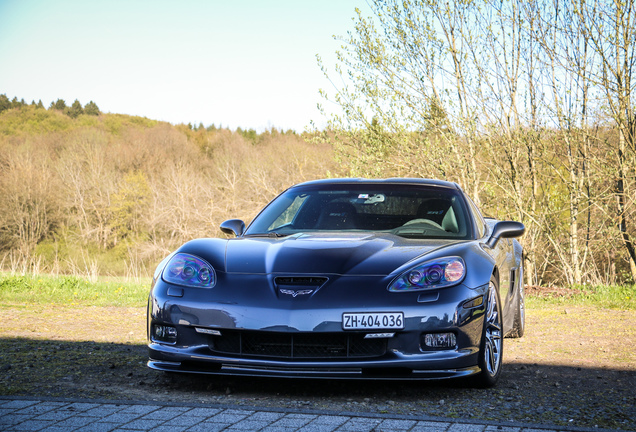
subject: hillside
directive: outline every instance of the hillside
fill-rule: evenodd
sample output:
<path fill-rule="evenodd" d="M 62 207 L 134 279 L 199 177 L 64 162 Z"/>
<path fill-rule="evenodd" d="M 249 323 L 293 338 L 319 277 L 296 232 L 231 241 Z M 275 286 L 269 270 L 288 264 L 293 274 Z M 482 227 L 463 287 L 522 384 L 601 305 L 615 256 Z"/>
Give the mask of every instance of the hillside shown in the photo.
<path fill-rule="evenodd" d="M 6 270 L 44 272 L 140 276 L 149 274 L 160 259 L 183 242 L 195 237 L 220 235 L 219 222 L 234 217 L 249 220 L 259 208 L 288 186 L 299 181 L 323 177 L 334 170 L 333 151 L 329 145 L 314 142 L 308 137 L 273 129 L 259 134 L 252 130 L 248 131 L 173 125 L 144 118 L 117 114 L 79 115 L 74 119 L 62 111 L 26 105 L 0 112 L 0 236 L 0 267 Z"/>
<path fill-rule="evenodd" d="M 89 115 L 77 100 L 70 109 L 58 101 L 46 110 L 42 105 L 13 102 L 0 113 L 0 270 L 98 275 L 148 276 L 163 257 L 186 241 L 197 237 L 222 235 L 218 227 L 224 219 L 240 218 L 248 222 L 263 205 L 293 183 L 332 176 L 391 177 L 432 177 L 458 182 L 487 216 L 523 221 L 527 229 L 523 242 L 526 285 L 585 285 L 633 283 L 628 252 L 636 211 L 632 183 L 625 183 L 624 193 L 614 192 L 611 170 L 615 154 L 606 150 L 618 139 L 613 128 L 595 129 L 587 155 L 573 157 L 569 152 L 571 141 L 560 139 L 558 131 L 546 128 L 540 135 L 532 135 L 533 159 L 527 159 L 521 148 L 513 146 L 504 135 L 493 134 L 472 144 L 456 132 L 412 131 L 402 134 L 385 130 L 378 122 L 365 129 L 339 129 L 302 135 L 273 129 L 260 133 L 250 130 L 171 124 L 135 116 L 99 113 L 96 105 Z M 576 167 L 583 162 L 584 172 Z"/>

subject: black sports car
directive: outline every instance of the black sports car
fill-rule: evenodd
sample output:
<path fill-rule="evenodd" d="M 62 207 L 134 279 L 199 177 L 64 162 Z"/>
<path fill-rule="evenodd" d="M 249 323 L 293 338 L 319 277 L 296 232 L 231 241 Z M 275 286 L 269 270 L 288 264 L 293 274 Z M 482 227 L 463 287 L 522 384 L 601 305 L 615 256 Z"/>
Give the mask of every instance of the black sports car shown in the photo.
<path fill-rule="evenodd" d="M 234 219 L 221 223 L 221 230 L 236 237 L 230 239 L 212 238 L 196 239 L 185 244 L 162 261 L 154 274 L 148 306 L 149 367 L 162 371 L 256 376 L 389 379 L 432 379 L 471 376 L 479 386 L 494 386 L 502 369 L 503 336 L 521 336 L 524 331 L 524 302 L 521 245 L 511 238 L 521 236 L 526 228 L 519 222 L 487 220 L 457 184 L 443 181 L 416 179 L 332 179 L 294 185 L 268 204 L 246 229 L 244 222 Z"/>

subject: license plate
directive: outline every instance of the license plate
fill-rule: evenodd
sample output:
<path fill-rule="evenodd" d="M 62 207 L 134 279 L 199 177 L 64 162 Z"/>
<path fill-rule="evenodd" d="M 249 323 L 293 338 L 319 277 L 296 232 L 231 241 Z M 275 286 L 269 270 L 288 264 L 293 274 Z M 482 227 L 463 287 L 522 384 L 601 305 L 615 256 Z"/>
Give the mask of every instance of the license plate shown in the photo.
<path fill-rule="evenodd" d="M 393 312 L 391 313 L 344 313 L 342 319 L 342 326 L 344 330 L 357 330 L 380 329 L 404 329 L 404 317 L 402 312 Z"/>

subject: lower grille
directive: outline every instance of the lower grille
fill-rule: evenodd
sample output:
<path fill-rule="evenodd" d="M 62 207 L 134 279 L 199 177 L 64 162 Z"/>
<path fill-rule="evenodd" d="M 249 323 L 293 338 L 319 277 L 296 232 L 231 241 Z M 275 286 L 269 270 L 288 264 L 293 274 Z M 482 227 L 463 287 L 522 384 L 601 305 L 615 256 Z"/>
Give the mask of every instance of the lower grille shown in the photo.
<path fill-rule="evenodd" d="M 291 333 L 221 330 L 222 336 L 212 336 L 208 347 L 215 352 L 234 355 L 242 357 L 261 357 L 295 359 L 361 358 L 379 357 L 386 353 L 387 345 L 387 339 L 364 339 L 364 334 L 322 333 Z"/>

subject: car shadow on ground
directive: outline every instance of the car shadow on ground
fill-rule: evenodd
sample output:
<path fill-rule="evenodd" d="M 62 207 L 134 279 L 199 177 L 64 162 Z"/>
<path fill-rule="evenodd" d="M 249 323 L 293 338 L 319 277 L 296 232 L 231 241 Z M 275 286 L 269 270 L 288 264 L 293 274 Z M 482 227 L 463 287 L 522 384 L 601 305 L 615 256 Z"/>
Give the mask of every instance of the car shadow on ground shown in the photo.
<path fill-rule="evenodd" d="M 634 430 L 636 426 L 633 411 L 636 404 L 636 371 L 533 363 L 506 363 L 498 385 L 490 389 L 475 389 L 463 380 L 435 381 L 323 380 L 235 377 L 165 373 L 146 368 L 147 350 L 144 345 L 9 338 L 0 339 L 0 394 L 21 396 L 143 400 L 151 401 L 258 406 L 273 408 L 323 410 L 337 412 L 385 413 L 425 417 L 460 418 L 521 422 L 552 425 L 566 425 Z"/>

